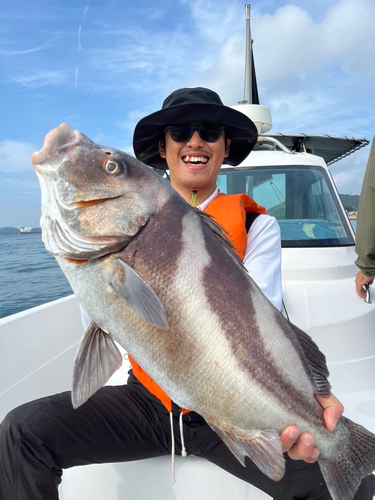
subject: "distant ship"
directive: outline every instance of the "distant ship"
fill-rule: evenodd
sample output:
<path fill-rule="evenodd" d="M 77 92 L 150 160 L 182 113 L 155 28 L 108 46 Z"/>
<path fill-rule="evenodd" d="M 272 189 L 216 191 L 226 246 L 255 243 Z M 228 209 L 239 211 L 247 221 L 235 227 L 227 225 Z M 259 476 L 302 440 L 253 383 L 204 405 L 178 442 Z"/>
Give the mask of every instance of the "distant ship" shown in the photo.
<path fill-rule="evenodd" d="M 21 227 L 20 230 L 19 234 L 22 235 L 26 235 L 38 233 L 41 233 L 41 228 L 35 228 L 25 227 Z"/>
<path fill-rule="evenodd" d="M 356 221 L 357 219 L 357 211 L 349 211 L 348 213 L 348 217 L 350 221 Z"/>

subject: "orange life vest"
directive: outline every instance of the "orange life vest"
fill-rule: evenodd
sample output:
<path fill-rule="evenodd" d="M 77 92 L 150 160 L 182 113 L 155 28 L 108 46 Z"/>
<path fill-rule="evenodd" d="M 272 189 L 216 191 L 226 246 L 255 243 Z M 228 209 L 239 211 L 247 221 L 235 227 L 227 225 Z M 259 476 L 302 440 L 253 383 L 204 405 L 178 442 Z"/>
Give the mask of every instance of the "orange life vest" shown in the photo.
<path fill-rule="evenodd" d="M 261 214 L 267 214 L 266 209 L 260 206 L 251 198 L 244 194 L 228 196 L 220 192 L 217 197 L 212 201 L 204 211 L 213 217 L 215 221 L 221 225 L 228 233 L 228 237 L 236 248 L 239 255 L 243 261 L 247 245 L 246 213 L 251 212 Z M 129 354 L 129 360 L 132 366 L 135 377 L 154 395 L 160 400 L 169 412 L 172 412 L 172 400 L 160 387 L 136 362 Z M 191 410 L 181 410 L 186 414 Z"/>

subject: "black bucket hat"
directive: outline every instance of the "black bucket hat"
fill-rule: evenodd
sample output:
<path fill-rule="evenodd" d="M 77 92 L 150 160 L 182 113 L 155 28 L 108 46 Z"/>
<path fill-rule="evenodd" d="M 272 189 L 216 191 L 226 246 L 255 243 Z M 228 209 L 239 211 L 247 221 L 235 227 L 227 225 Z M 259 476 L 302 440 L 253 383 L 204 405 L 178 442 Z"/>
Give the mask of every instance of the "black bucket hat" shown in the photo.
<path fill-rule="evenodd" d="M 136 157 L 144 163 L 155 168 L 164 169 L 168 168 L 166 161 L 160 157 L 158 149 L 159 141 L 163 139 L 162 134 L 167 126 L 172 125 L 211 123 L 225 126 L 226 137 L 231 139 L 231 145 L 228 157 L 224 159 L 224 163 L 235 166 L 241 163 L 248 155 L 256 144 L 258 136 L 257 129 L 253 122 L 244 114 L 224 105 L 217 93 L 209 89 L 198 87 L 196 88 L 184 88 L 175 91 L 164 100 L 162 109 L 141 119 L 135 129 L 133 140 L 133 147 Z"/>

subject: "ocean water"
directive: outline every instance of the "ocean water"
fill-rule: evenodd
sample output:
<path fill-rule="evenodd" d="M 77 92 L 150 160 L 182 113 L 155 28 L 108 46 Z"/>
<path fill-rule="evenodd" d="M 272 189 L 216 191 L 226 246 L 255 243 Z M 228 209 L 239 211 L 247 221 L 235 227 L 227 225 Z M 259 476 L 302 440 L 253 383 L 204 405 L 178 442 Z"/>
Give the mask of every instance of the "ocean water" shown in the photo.
<path fill-rule="evenodd" d="M 73 293 L 68 282 L 53 256 L 46 251 L 40 233 L 25 235 L 0 235 L 0 318 L 55 300 Z"/>

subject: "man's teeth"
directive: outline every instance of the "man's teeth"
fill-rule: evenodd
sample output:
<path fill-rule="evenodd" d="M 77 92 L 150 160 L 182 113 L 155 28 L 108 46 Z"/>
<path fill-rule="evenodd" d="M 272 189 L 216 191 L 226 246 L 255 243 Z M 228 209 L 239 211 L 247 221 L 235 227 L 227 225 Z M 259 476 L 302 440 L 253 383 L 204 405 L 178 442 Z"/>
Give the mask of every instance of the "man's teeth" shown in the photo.
<path fill-rule="evenodd" d="M 207 157 L 199 156 L 184 156 L 183 159 L 184 162 L 187 163 L 205 164 L 208 162 L 208 158 Z"/>

